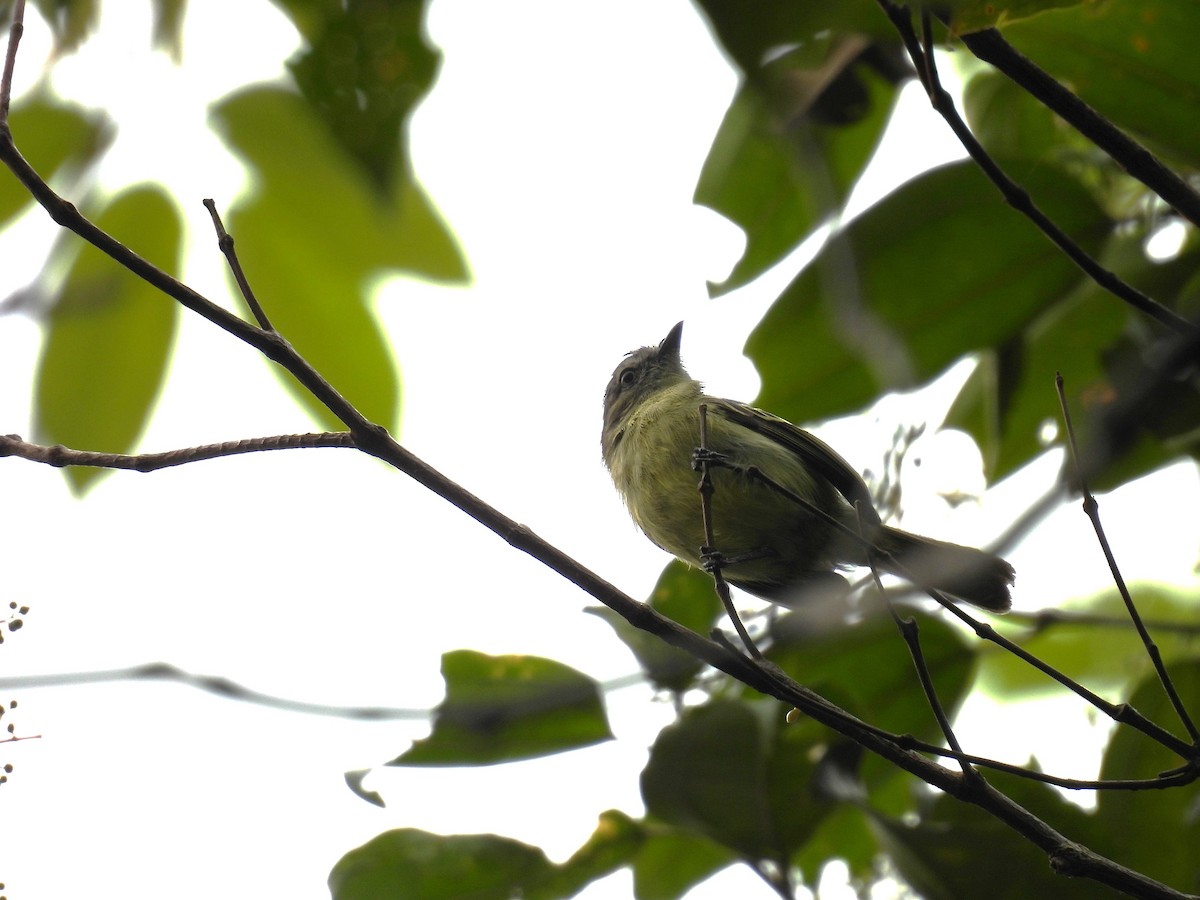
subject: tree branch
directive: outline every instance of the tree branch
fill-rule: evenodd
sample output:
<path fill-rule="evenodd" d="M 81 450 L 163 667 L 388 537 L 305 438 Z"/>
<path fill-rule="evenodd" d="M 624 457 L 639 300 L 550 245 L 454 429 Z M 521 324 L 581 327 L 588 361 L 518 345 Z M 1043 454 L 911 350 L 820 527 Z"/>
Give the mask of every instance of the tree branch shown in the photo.
<path fill-rule="evenodd" d="M 59 445 L 46 446 L 26 442 L 18 434 L 0 435 L 0 458 L 10 456 L 57 467 L 76 466 L 131 470 L 145 473 L 194 462 L 247 453 L 289 449 L 333 447 L 340 448 L 356 448 L 352 436 L 346 432 L 297 434 L 243 439 L 179 449 L 164 452 L 132 455 L 75 450 Z"/>

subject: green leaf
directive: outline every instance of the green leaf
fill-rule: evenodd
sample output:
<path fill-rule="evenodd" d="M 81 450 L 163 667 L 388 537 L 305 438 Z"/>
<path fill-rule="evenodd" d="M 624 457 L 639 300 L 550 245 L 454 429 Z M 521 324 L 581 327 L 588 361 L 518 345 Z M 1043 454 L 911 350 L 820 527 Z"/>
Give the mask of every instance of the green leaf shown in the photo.
<path fill-rule="evenodd" d="M 107 149 L 113 133 L 110 122 L 102 114 L 87 112 L 76 106 L 38 92 L 15 105 L 11 111 L 10 124 L 14 139 L 21 152 L 43 179 L 48 181 L 61 171 L 77 170 L 93 162 Z M 6 224 L 33 201 L 26 188 L 5 170 L 0 179 L 0 226 Z"/>
<path fill-rule="evenodd" d="M 538 757 L 594 744 L 612 738 L 597 683 L 559 662 L 531 656 L 490 656 L 473 651 L 461 650 L 443 654 L 442 671 L 446 684 L 446 698 L 436 710 L 432 735 L 418 742 L 388 765 L 483 765 Z"/>
<path fill-rule="evenodd" d="M 641 777 L 642 794 L 649 815 L 680 828 L 690 830 L 748 858 L 785 863 L 811 834 L 830 805 L 814 796 L 809 788 L 814 740 L 812 731 L 785 726 L 777 703 L 716 700 L 686 711 L 678 721 L 660 732 Z"/>
<path fill-rule="evenodd" d="M 702 635 L 707 636 L 724 610 L 715 592 L 711 577 L 677 560 L 667 564 L 649 598 L 649 606 L 682 625 Z M 703 661 L 666 643 L 660 638 L 632 625 L 616 612 L 606 607 L 588 607 L 586 611 L 605 620 L 634 654 L 646 675 L 657 688 L 681 692 L 691 687 L 695 677 L 705 666 Z"/>
<path fill-rule="evenodd" d="M 964 110 L 972 133 L 992 156 L 1012 160 L 1019 159 L 1056 163 L 1063 150 L 1062 143 L 1077 133 L 1067 127 L 1044 105 L 1006 76 L 995 70 L 984 70 L 973 75 L 965 85 L 963 101 Z"/>
<path fill-rule="evenodd" d="M 1004 35 L 1014 46 L 1117 125 L 1141 135 L 1160 150 L 1193 167 L 1200 166 L 1200 144 L 1196 139 L 1195 114 L 1200 102 L 1200 55 L 1196 54 L 1190 37 L 1200 33 L 1200 5 L 1190 0 L 1141 0 L 1135 3 L 1089 3 L 1051 11 L 1004 28 Z"/>
<path fill-rule="evenodd" d="M 939 794 L 927 813 L 915 825 L 880 815 L 871 816 L 872 827 L 895 869 L 919 895 L 929 900 L 1002 900 L 1051 897 L 1067 900 L 1093 900 L 1098 896 L 1096 881 L 1055 875 L 1044 852 L 996 818 L 974 806 Z M 987 779 L 1015 801 L 1057 829 L 1079 841 L 1089 842 L 1092 836 L 1088 815 L 1048 786 L 1023 779 L 990 774 Z"/>
<path fill-rule="evenodd" d="M 988 479 L 999 480 L 1047 449 L 1041 433 L 1046 422 L 1057 425 L 1061 417 L 1054 388 L 1054 376 L 1061 371 L 1068 401 L 1084 451 L 1088 448 L 1096 424 L 1131 387 L 1131 378 L 1120 378 L 1116 363 L 1134 318 L 1127 306 L 1090 281 L 1083 281 L 1075 292 L 1040 315 L 1008 346 L 986 355 L 946 418 L 946 426 L 962 428 L 972 434 L 983 451 Z M 1102 264 L 1152 296 L 1171 303 L 1200 262 L 1200 248 L 1192 248 L 1171 261 L 1154 263 L 1144 255 L 1142 233 L 1122 233 L 1110 239 L 1099 259 Z M 1102 489 L 1136 477 L 1179 455 L 1179 449 L 1164 441 L 1147 444 L 1137 454 L 1112 460 L 1105 470 L 1091 473 L 1093 489 Z M 1170 401 L 1172 414 L 1184 413 L 1187 405 Z M 1146 348 L 1132 349 L 1133 357 L 1141 357 Z M 1186 434 L 1193 426 L 1185 423 L 1177 430 Z"/>
<path fill-rule="evenodd" d="M 811 618 L 795 613 L 788 613 L 780 617 L 772 631 L 775 641 L 766 656 L 797 679 L 870 723 L 890 731 L 935 739 L 941 735 L 916 673 L 908 647 L 889 616 L 875 615 L 851 625 L 816 627 Z M 912 613 L 918 624 L 921 650 L 944 709 L 951 715 L 964 698 L 971 683 L 976 652 L 956 630 L 942 620 L 919 613 Z"/>
<path fill-rule="evenodd" d="M 88 244 L 75 259 L 49 317 L 35 384 L 35 434 L 42 443 L 61 443 L 73 448 L 124 453 L 132 451 L 145 425 L 163 382 L 178 317 L 177 304 Z M 175 206 L 158 187 L 142 186 L 123 192 L 93 218 L 97 225 L 170 274 L 178 274 L 181 249 L 181 226 Z M 79 494 L 107 469 L 68 468 L 65 472 L 74 490 Z"/>
<path fill-rule="evenodd" d="M 637 900 L 676 900 L 684 895 L 694 886 L 735 861 L 734 855 L 726 848 L 704 837 L 690 831 L 675 829 L 656 822 L 645 826 L 645 838 L 633 862 L 634 895 Z"/>
<path fill-rule="evenodd" d="M 1003 203 L 998 192 L 970 162 L 934 169 L 905 184 L 846 227 L 784 291 L 749 338 L 746 349 L 764 379 L 759 405 L 794 421 L 821 419 L 857 410 L 883 392 L 911 387 L 937 374 L 967 352 L 1003 345 L 1079 281 L 1078 270 L 1028 221 Z M 1113 226 L 1083 187 L 1057 172 L 1042 168 L 1023 172 L 1023 182 L 1041 208 L 1084 248 L 1094 251 Z"/>
<path fill-rule="evenodd" d="M 1123 700 L 1130 692 L 1133 684 L 1151 672 L 1148 656 L 1115 589 L 1080 603 L 1072 603 L 1056 611 L 1075 620 L 1024 623 L 1019 617 L 1001 623 L 1004 634 L 1061 672 L 1112 699 Z M 1133 597 L 1165 660 L 1172 662 L 1195 654 L 1195 640 L 1165 626 L 1200 625 L 1200 615 L 1193 597 L 1151 585 L 1131 585 Z M 1057 683 L 1007 652 L 989 646 L 981 655 L 980 685 L 991 694 L 1012 699 L 1062 690 Z"/>
<path fill-rule="evenodd" d="M 320 26 L 306 30 L 307 46 L 288 62 L 289 68 L 302 95 L 333 137 L 381 189 L 409 178 L 406 121 L 418 102 L 428 93 L 440 61 L 440 55 L 425 39 L 426 0 L 407 0 L 388 3 L 349 3 L 322 10 Z"/>
<path fill-rule="evenodd" d="M 187 0 L 154 0 L 153 5 L 154 22 L 153 29 L 153 46 L 167 50 L 177 64 L 182 58 L 183 28 Z"/>
<path fill-rule="evenodd" d="M 369 280 L 384 270 L 402 267 L 410 258 L 401 241 L 407 228 L 389 204 L 375 192 L 358 165 L 344 154 L 300 99 L 279 89 L 253 88 L 229 98 L 215 108 L 214 117 L 227 142 L 256 173 L 255 194 L 239 202 L 227 220 L 248 278 L 275 327 L 341 392 L 369 418 L 394 429 L 399 417 L 399 382 L 388 344 L 368 303 Z M 302 388 L 280 370 L 286 384 L 324 427 L 337 429 L 341 425 Z"/>
<path fill-rule="evenodd" d="M 99 20 L 99 0 L 34 0 L 34 4 L 49 25 L 54 36 L 56 54 L 64 55 L 77 49 L 95 28 Z"/>
<path fill-rule="evenodd" d="M 1177 788 L 1142 792 L 1108 791 L 1099 793 L 1096 824 L 1104 831 L 1115 858 L 1125 865 L 1185 892 L 1200 890 L 1200 859 L 1194 849 L 1200 845 L 1200 784 L 1196 782 Z M 1129 727 L 1114 730 L 1100 771 L 1103 779 L 1151 778 L 1182 765 L 1182 759 Z M 1130 703 L 1153 721 L 1181 736 L 1186 735 L 1156 675 L 1150 673 L 1133 693 Z M 1200 661 L 1194 658 L 1169 667 L 1169 673 L 1184 707 L 1194 715 L 1200 707 Z"/>
<path fill-rule="evenodd" d="M 444 836 L 409 828 L 386 832 L 347 854 L 335 865 L 329 877 L 329 886 L 333 900 L 434 900 L 509 900 L 516 896 L 530 897 L 547 895 L 525 891 L 551 877 L 553 866 L 540 849 L 497 835 L 458 835 Z"/>
<path fill-rule="evenodd" d="M 1090 0 L 1013 0 L 1000 4 L 990 0 L 940 0 L 935 6 L 939 13 L 949 13 L 951 30 L 958 34 L 1001 26 L 1033 16 L 1046 10 L 1067 6 L 1075 6 Z"/>
<path fill-rule="evenodd" d="M 517 896 L 529 900 L 556 900 L 576 895 L 586 885 L 629 863 L 644 839 L 641 825 L 622 813 L 613 810 L 602 814 L 596 832 L 567 862 L 557 866 L 550 862 L 541 849 L 492 834 L 442 836 L 414 829 L 400 829 L 387 832 L 345 855 L 333 869 L 328 880 L 333 900 L 463 900 L 511 900 Z"/>
<path fill-rule="evenodd" d="M 809 109 L 802 116 L 780 108 L 785 101 L 766 97 L 752 82 L 744 83 L 728 110 L 708 155 L 696 189 L 695 202 L 715 210 L 742 228 L 746 237 L 746 251 L 725 282 L 709 287 L 714 297 L 748 283 L 788 254 L 829 214 L 841 206 L 873 152 L 891 112 L 897 92 L 895 86 L 863 65 L 847 66 L 841 76 L 854 79 L 862 93 L 861 106 L 849 121 L 823 121 Z"/>
<path fill-rule="evenodd" d="M 832 42 L 850 35 L 895 41 L 895 31 L 874 0 L 842 0 L 836 3 L 797 3 L 792 0 L 757 0 L 753 15 L 747 15 L 745 3 L 740 0 L 698 0 L 698 5 L 706 15 L 720 44 L 745 74 L 752 74 L 782 47 L 812 48 L 814 52 L 821 52 Z"/>

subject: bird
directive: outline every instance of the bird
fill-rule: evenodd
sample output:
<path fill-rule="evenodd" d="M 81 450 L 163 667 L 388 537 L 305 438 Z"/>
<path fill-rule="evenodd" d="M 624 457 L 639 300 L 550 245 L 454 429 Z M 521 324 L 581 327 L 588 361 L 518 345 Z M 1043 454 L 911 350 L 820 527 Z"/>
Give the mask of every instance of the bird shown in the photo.
<path fill-rule="evenodd" d="M 615 369 L 605 391 L 601 446 L 603 460 L 634 522 L 653 543 L 690 565 L 710 570 L 717 565 L 729 583 L 767 601 L 787 606 L 802 606 L 807 592 L 835 578 L 845 585 L 838 571 L 866 564 L 906 579 L 921 588 L 941 592 L 996 614 L 1009 611 L 1015 571 L 1007 561 L 986 551 L 916 535 L 882 523 L 864 479 L 833 448 L 787 420 L 742 403 L 705 395 L 702 384 L 687 373 L 680 356 L 683 325 L 680 321 L 659 344 L 631 351 Z M 712 545 L 706 541 L 697 470 L 707 467 L 712 484 L 711 505 Z M 701 405 L 705 407 L 706 441 L 700 448 Z M 825 515 L 797 502 L 797 496 Z"/>

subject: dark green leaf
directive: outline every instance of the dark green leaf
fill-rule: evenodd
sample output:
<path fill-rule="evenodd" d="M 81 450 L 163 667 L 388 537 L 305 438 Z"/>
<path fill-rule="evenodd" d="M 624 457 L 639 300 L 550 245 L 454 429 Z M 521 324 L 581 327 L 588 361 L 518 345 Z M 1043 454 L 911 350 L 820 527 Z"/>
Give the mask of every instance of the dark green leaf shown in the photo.
<path fill-rule="evenodd" d="M 178 316 L 177 304 L 91 246 L 85 245 L 72 265 L 48 320 L 48 330 L 38 367 L 35 391 L 35 434 L 42 443 L 59 443 L 76 448 L 113 452 L 131 452 L 144 427 L 164 378 Z M 174 205 L 160 189 L 144 185 L 121 194 L 93 218 L 97 225 L 167 272 L 178 274 L 181 249 L 181 225 Z M 76 492 L 81 491 L 106 469 L 68 468 L 66 474 Z"/>
<path fill-rule="evenodd" d="M 305 100 L 322 119 L 328 131 L 352 159 L 356 159 L 374 183 L 387 192 L 397 181 L 410 178 L 405 122 L 431 85 L 441 56 L 425 41 L 425 0 L 393 0 L 389 2 L 349 2 L 336 11 L 322 10 L 320 27 L 305 30 L 309 45 L 289 62 L 289 68 Z"/>
<path fill-rule="evenodd" d="M 871 816 L 871 822 L 881 845 L 900 874 L 925 900 L 1003 900 L 1051 897 L 1067 900 L 1093 900 L 1098 897 L 1119 896 L 1090 880 L 1055 875 L 1045 853 L 1001 821 L 974 806 L 940 794 L 918 824 L 909 824 L 881 815 Z M 1049 786 L 1018 778 L 991 775 L 987 778 L 1004 793 L 1055 828 L 1085 843 L 1090 839 L 1090 823 L 1087 814 L 1061 797 Z"/>
<path fill-rule="evenodd" d="M 612 811 L 604 813 L 591 839 L 560 867 L 551 863 L 540 849 L 495 834 L 441 836 L 414 829 L 399 829 L 384 833 L 344 856 L 333 869 L 328 880 L 333 900 L 511 900 L 518 897 L 528 900 L 557 900 L 574 896 L 586 885 L 629 863 L 642 843 L 642 827 L 623 813 Z"/>
<path fill-rule="evenodd" d="M 552 660 L 528 656 L 490 656 L 467 649 L 444 654 L 441 668 L 446 682 L 446 698 L 436 710 L 432 735 L 417 742 L 389 765 L 482 765 L 537 757 L 590 745 L 612 738 L 597 683 L 575 670 Z"/>
<path fill-rule="evenodd" d="M 1069 129 L 1044 105 L 1006 76 L 995 70 L 986 70 L 973 75 L 966 84 L 964 94 L 964 108 L 971 131 L 992 156 L 1012 160 L 1018 159 L 1054 163 L 1062 153 L 1062 141 L 1077 133 Z"/>
<path fill-rule="evenodd" d="M 752 334 L 746 347 L 764 379 L 759 405 L 794 421 L 807 421 L 852 412 L 885 391 L 910 387 L 936 374 L 969 351 L 1003 345 L 1080 280 L 1078 271 L 1031 223 L 1004 204 L 995 188 L 968 162 L 930 171 L 907 183 L 855 220 L 792 282 Z M 1041 208 L 1083 247 L 1095 251 L 1112 226 L 1086 190 L 1060 173 L 1043 168 L 1025 171 L 1023 181 Z"/>
<path fill-rule="evenodd" d="M 1187 36 L 1200 34 L 1200 5 L 1190 0 L 1141 0 L 1135 3 L 1089 3 L 1051 11 L 1004 28 L 1004 36 L 1024 54 L 1074 90 L 1085 101 L 1121 127 L 1136 132 L 1173 157 L 1194 167 L 1200 166 L 1200 144 L 1196 138 L 1196 110 L 1200 104 L 1200 58 Z"/>
<path fill-rule="evenodd" d="M 951 29 L 958 34 L 999 26 L 1029 17 L 1049 9 L 1083 4 L 1089 0 L 1011 0 L 999 5 L 992 0 L 938 0 L 937 11 L 949 13 Z"/>
<path fill-rule="evenodd" d="M 77 170 L 96 160 L 108 146 L 112 133 L 110 123 L 103 115 L 89 112 L 38 92 L 15 105 L 11 111 L 10 124 L 14 139 L 21 152 L 44 180 L 50 180 L 61 170 Z M 32 201 L 26 188 L 6 171 L 0 178 L 0 226 L 4 225 Z"/>
<path fill-rule="evenodd" d="M 776 641 L 766 655 L 792 676 L 872 724 L 899 733 L 911 733 L 928 738 L 941 736 L 921 687 L 908 647 L 889 617 L 877 615 L 854 624 L 817 627 L 811 619 L 790 613 L 781 616 L 773 630 Z M 973 650 L 955 630 L 940 619 L 916 614 L 921 648 L 942 705 L 951 715 L 964 697 L 970 684 L 975 655 Z"/>
<path fill-rule="evenodd" d="M 688 829 L 751 859 L 785 861 L 806 841 L 830 805 L 814 796 L 809 787 L 814 743 L 811 731 L 784 726 L 778 704 L 715 700 L 686 712 L 677 722 L 660 732 L 641 777 L 642 794 L 649 814 L 677 827 Z"/>
<path fill-rule="evenodd" d="M 812 48 L 814 54 L 824 54 L 831 41 L 843 39 L 848 35 L 860 35 L 885 40 L 895 40 L 895 31 L 874 0 L 842 0 L 836 3 L 797 3 L 792 0 L 760 0 L 754 4 L 754 15 L 747 15 L 745 4 L 739 0 L 698 0 L 698 5 L 707 16 L 718 40 L 744 73 L 751 74 L 782 47 Z"/>
<path fill-rule="evenodd" d="M 878 844 L 863 812 L 854 806 L 841 804 L 824 818 L 797 858 L 796 863 L 807 886 L 815 888 L 825 865 L 834 860 L 844 860 L 849 870 L 852 884 L 864 886 L 876 877 L 876 858 L 879 851 Z"/>
<path fill-rule="evenodd" d="M 1061 417 L 1054 388 L 1055 374 L 1061 372 L 1081 448 L 1087 451 L 1097 423 L 1132 385 L 1129 378 L 1121 379 L 1115 362 L 1126 343 L 1132 316 L 1127 306 L 1088 280 L 1069 296 L 1043 313 L 1003 351 L 986 355 L 946 419 L 946 424 L 970 432 L 982 448 L 989 479 L 999 480 L 1047 449 L 1041 433 L 1046 423 L 1057 424 Z M 1159 263 L 1148 260 L 1143 250 L 1143 234 L 1125 232 L 1110 239 L 1099 262 L 1151 295 L 1171 303 L 1200 261 L 1200 249 L 1194 248 L 1172 260 Z M 1143 444 L 1136 453 L 1111 460 L 1105 470 L 1091 472 L 1092 488 L 1102 489 L 1145 473 L 1179 454 L 1179 450 L 1164 440 Z M 1164 397 L 1171 416 L 1185 415 L 1188 404 Z M 1175 433 L 1189 433 L 1198 424 L 1193 417 L 1176 426 Z M 1145 349 L 1129 348 L 1125 355 L 1140 359 Z"/>
<path fill-rule="evenodd" d="M 329 885 L 333 900 L 435 900 L 510 900 L 514 897 L 552 896 L 530 890 L 551 877 L 554 868 L 541 849 L 495 835 L 438 835 L 414 829 L 397 829 L 382 834 L 344 856 L 330 872 Z"/>
<path fill-rule="evenodd" d="M 698 182 L 694 201 L 717 211 L 744 229 L 747 249 L 725 282 L 710 286 L 710 293 L 717 296 L 750 282 L 792 250 L 826 217 L 841 205 L 872 154 L 890 114 L 896 93 L 895 86 L 862 64 L 847 68 L 845 78 L 853 77 L 861 85 L 863 109 L 849 121 L 823 122 L 809 109 L 798 115 L 778 109 L 783 101 L 766 97 L 757 86 L 745 82 L 727 111 Z"/>
<path fill-rule="evenodd" d="M 1139 792 L 1113 791 L 1100 793 L 1096 819 L 1103 830 L 1118 862 L 1188 893 L 1200 891 L 1200 858 L 1195 851 L 1200 844 L 1200 784 L 1195 783 L 1167 790 Z M 1115 729 L 1102 765 L 1101 777 L 1114 779 L 1151 778 L 1180 766 L 1184 761 L 1158 744 L 1129 728 Z M 1130 703 L 1153 721 L 1181 736 L 1185 734 L 1158 678 L 1150 673 L 1133 693 Z M 1169 673 L 1183 704 L 1194 716 L 1200 708 L 1200 661 L 1193 659 L 1170 666 Z"/>
<path fill-rule="evenodd" d="M 699 634 L 707 635 L 722 613 L 722 606 L 716 595 L 711 577 L 678 561 L 672 561 L 664 570 L 649 599 L 650 607 Z M 608 607 L 589 607 L 586 611 L 598 616 L 608 623 L 634 654 L 646 675 L 657 688 L 681 692 L 692 686 L 694 678 L 704 666 L 703 661 L 664 642 L 661 638 L 635 627 Z"/>
<path fill-rule="evenodd" d="M 647 825 L 644 841 L 633 863 L 634 895 L 637 900 L 677 900 L 695 885 L 735 861 L 734 855 L 726 848 L 690 831 L 675 829 L 659 824 Z"/>

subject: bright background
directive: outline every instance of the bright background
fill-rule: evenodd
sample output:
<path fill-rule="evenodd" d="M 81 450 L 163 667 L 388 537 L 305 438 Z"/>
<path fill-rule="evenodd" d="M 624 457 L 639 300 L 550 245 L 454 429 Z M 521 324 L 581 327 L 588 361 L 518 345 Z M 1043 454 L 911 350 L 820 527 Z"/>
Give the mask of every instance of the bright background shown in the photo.
<path fill-rule="evenodd" d="M 405 379 L 402 442 L 436 467 L 635 596 L 645 596 L 666 559 L 629 524 L 599 459 L 600 394 L 620 356 L 685 318 L 684 359 L 716 394 L 752 399 L 758 381 L 740 351 L 746 335 L 799 263 L 795 258 L 744 291 L 710 302 L 704 280 L 721 278 L 740 253 L 740 232 L 691 200 L 698 171 L 737 82 L 690 3 L 433 0 L 428 30 L 444 56 L 438 83 L 411 123 L 414 168 L 459 239 L 475 276 L 465 289 L 395 279 L 382 285 L 377 302 Z M 287 698 L 317 703 L 428 709 L 440 700 L 439 655 L 455 648 L 552 656 L 604 681 L 635 673 L 635 662 L 602 621 L 581 612 L 591 599 L 403 477 L 353 452 L 328 450 L 241 456 L 151 474 L 115 473 L 78 502 L 56 470 L 12 459 L 0 464 L 0 544 L 5 550 L 4 597 L 32 607 L 25 629 L 0 648 L 0 677 L 120 668 L 159 660 Z M 450 833 L 493 831 L 538 845 L 561 860 L 588 838 L 602 809 L 641 810 L 636 777 L 654 734 L 672 715 L 643 685 L 609 695 L 615 742 L 553 758 L 485 769 L 377 769 L 366 781 L 389 805 L 375 809 L 348 791 L 342 773 L 385 763 L 427 730 L 423 719 L 368 723 L 265 709 L 172 684 L 142 682 L 15 690 L 17 732 L 42 739 L 4 746 L 15 771 L 0 793 L 0 877 L 13 900 L 118 895 L 125 898 L 326 897 L 325 876 L 343 852 L 394 826 Z M 227 208 L 246 183 L 238 165 L 206 130 L 206 106 L 245 81 L 277 78 L 295 32 L 268 5 L 209 0 L 189 6 L 182 66 L 150 52 L 147 5 L 105 3 L 99 34 L 53 72 L 62 94 L 108 111 L 123 129 L 102 173 L 108 188 L 160 179 L 182 198 L 193 238 L 184 280 L 226 305 L 231 297 L 201 198 Z M 203 321 L 184 316 L 170 378 L 142 447 L 146 451 L 313 428 L 260 358 Z M 1143 489 L 1173 497 L 1174 509 L 1194 509 L 1198 496 L 1191 467 L 1175 467 L 1105 501 L 1112 537 L 1131 578 L 1194 579 L 1163 564 L 1193 558 L 1195 530 L 1128 514 Z M 1075 509 L 1010 557 L 1018 569 L 1017 607 L 1034 608 L 1105 587 L 1108 577 Z M 1068 736 L 1096 727 L 1079 706 L 1051 710 L 1055 736 L 1038 741 L 1027 709 L 999 710 L 982 699 L 963 714 L 962 736 L 973 750 L 1020 759 L 1035 749 L 1045 766 L 1086 777 L 1095 765 Z M 962 154 L 912 85 L 857 208 L 893 183 Z M 1051 476 L 1050 459 L 950 519 L 941 501 L 909 507 L 909 528 L 984 541 Z M 42 335 L 34 321 L 0 317 L 0 430 L 29 434 L 31 381 Z M 38 213 L 0 249 L 6 292 L 33 278 L 55 231 Z M 869 466 L 911 406 L 889 404 L 881 426 L 829 431 L 852 462 Z M 32 13 L 18 64 L 18 86 L 31 84 L 49 51 L 49 36 Z M 962 446 L 931 439 L 920 450 L 935 481 L 979 477 L 953 467 Z M 733 868 L 695 890 L 696 898 L 767 893 L 755 877 Z M 587 898 L 631 896 L 628 872 L 590 888 Z M 312 215 L 321 215 L 321 186 L 312 186 Z"/>

